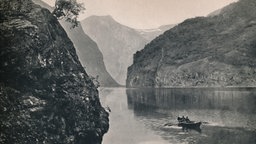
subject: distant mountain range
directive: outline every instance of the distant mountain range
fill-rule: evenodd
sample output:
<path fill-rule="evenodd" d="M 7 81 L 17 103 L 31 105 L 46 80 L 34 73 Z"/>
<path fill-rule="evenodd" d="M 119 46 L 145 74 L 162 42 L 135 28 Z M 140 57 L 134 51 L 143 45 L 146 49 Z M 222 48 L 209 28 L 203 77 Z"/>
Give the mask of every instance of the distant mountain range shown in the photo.
<path fill-rule="evenodd" d="M 225 86 L 256 86 L 256 0 L 241 0 L 240 1 L 232 4 L 211 14 L 207 17 L 199 17 L 186 20 L 180 24 L 169 30 L 149 43 L 143 50 L 136 52 L 133 65 L 129 67 L 128 71 L 127 82 L 127 87 L 181 87 L 194 86 L 207 87 L 212 86 L 216 87 Z"/>
<path fill-rule="evenodd" d="M 175 26 L 174 24 L 172 25 L 165 25 L 158 27 L 160 28 L 152 29 L 136 29 L 137 32 L 139 32 L 139 34 L 143 37 L 149 42 L 154 39 L 158 36 L 162 34 L 166 31 L 170 29 Z"/>
<path fill-rule="evenodd" d="M 86 34 L 90 36 L 98 45 L 103 55 L 104 62 L 108 71 L 115 80 L 120 84 L 125 85 L 127 73 L 127 69 L 132 63 L 133 53 L 141 49 L 149 42 L 154 38 L 161 34 L 166 30 L 174 26 L 172 25 L 168 26 L 164 26 L 157 29 L 139 30 L 128 27 L 121 24 L 116 21 L 110 16 L 91 16 L 81 21 L 82 26 Z"/>
<path fill-rule="evenodd" d="M 71 25 L 65 21 L 61 20 L 60 23 L 65 30 L 69 37 L 73 43 L 76 49 L 77 54 L 81 63 L 86 70 L 89 75 L 95 77 L 99 76 L 98 81 L 99 81 L 101 86 L 113 87 L 114 86 L 119 86 L 119 85 L 110 75 L 107 71 L 103 60 L 103 56 L 97 45 L 89 36 L 85 34 L 82 28 L 80 22 L 77 28 L 71 29 Z M 54 9 L 48 5 L 40 0 L 33 0 L 35 3 L 40 5 L 41 6 L 46 8 L 51 11 Z"/>

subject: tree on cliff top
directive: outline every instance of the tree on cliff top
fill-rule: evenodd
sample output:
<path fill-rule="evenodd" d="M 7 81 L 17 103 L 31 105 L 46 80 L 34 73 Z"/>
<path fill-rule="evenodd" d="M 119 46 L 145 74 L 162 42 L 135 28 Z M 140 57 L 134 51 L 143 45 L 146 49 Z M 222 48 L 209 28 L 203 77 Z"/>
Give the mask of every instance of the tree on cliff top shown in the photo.
<path fill-rule="evenodd" d="M 83 12 L 85 9 L 82 3 L 79 3 L 75 0 L 56 0 L 55 4 L 55 8 L 52 13 L 53 13 L 54 17 L 55 15 L 58 19 L 62 19 L 65 18 L 65 21 L 69 22 L 73 25 L 70 27 L 74 28 L 78 26 L 78 22 L 77 18 L 80 12 Z"/>

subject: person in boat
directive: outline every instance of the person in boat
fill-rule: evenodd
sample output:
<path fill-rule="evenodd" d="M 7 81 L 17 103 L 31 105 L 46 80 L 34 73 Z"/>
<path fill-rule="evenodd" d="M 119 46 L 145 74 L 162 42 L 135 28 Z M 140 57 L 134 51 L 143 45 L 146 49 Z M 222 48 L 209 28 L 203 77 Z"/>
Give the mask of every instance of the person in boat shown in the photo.
<path fill-rule="evenodd" d="M 177 120 L 180 122 L 185 122 L 185 117 L 183 115 L 182 117 L 178 117 Z"/>
<path fill-rule="evenodd" d="M 189 116 L 186 116 L 185 121 L 185 122 L 190 123 L 191 122 L 188 117 Z"/>
<path fill-rule="evenodd" d="M 183 116 L 182 117 L 178 117 L 177 119 L 179 122 L 183 122 L 190 123 L 191 122 L 189 118 L 188 117 L 187 115 L 186 118 Z"/>

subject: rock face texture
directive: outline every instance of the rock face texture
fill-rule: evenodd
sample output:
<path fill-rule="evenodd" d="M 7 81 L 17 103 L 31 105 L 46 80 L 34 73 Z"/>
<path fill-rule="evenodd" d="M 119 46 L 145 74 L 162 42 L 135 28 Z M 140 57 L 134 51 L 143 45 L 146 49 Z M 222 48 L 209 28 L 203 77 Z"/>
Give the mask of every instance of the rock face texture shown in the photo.
<path fill-rule="evenodd" d="M 200 17 L 186 20 L 182 23 L 167 31 L 162 35 L 150 42 L 144 49 L 134 54 L 134 58 L 133 65 L 128 68 L 128 74 L 126 83 L 128 87 L 157 87 L 188 86 L 256 86 L 256 10 L 256 1 L 252 0 L 241 0 L 238 2 L 230 5 L 224 8 L 217 14 L 206 17 Z"/>
<path fill-rule="evenodd" d="M 79 61 L 73 44 L 55 17 L 46 9 L 44 9 L 28 0 L 2 0 L 0 3 L 0 43 L 1 51 L 0 55 L 1 59 L 0 66 L 0 136 L 0 143 L 29 143 L 73 143 L 100 144 L 104 133 L 108 131 L 108 114 L 102 107 L 99 101 L 98 92 L 93 83 L 86 73 Z"/>
<path fill-rule="evenodd" d="M 120 85 L 110 76 L 110 75 L 107 71 L 103 60 L 103 56 L 97 45 L 89 36 L 85 34 L 80 23 L 79 24 L 77 28 L 71 29 L 71 25 L 63 20 L 61 20 L 60 23 L 66 32 L 68 36 L 73 43 L 75 47 L 78 57 L 81 63 L 85 69 L 88 74 L 89 75 L 95 77 L 99 76 L 98 80 L 100 84 L 100 86 L 109 87 L 115 87 Z M 53 8 L 48 5 L 40 0 L 32 0 L 37 4 L 38 4 L 43 7 L 49 9 L 47 10 L 53 11 Z"/>

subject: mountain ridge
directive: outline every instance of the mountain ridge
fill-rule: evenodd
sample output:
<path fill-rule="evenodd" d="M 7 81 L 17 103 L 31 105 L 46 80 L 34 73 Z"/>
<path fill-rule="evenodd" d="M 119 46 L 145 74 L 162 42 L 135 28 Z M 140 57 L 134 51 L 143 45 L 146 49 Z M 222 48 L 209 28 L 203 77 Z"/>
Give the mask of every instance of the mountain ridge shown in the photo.
<path fill-rule="evenodd" d="M 103 54 L 103 57 L 106 64 L 106 68 L 115 80 L 121 84 L 125 85 L 127 71 L 127 67 L 132 64 L 132 54 L 141 49 L 150 41 L 154 38 L 161 34 L 165 30 L 172 27 L 172 25 L 158 28 L 159 31 L 148 32 L 147 30 L 142 30 L 134 29 L 119 23 L 110 15 L 102 16 L 98 16 L 94 15 L 87 18 L 81 21 L 84 32 L 88 35 L 97 43 Z"/>
<path fill-rule="evenodd" d="M 202 87 L 213 86 L 255 86 L 256 79 L 253 75 L 255 72 L 255 46 L 254 38 L 256 34 L 253 28 L 255 25 L 255 12 L 251 10 L 255 9 L 255 2 L 251 0 L 243 0 L 223 8 L 220 14 L 213 16 L 188 19 L 166 32 L 152 41 L 142 50 L 134 54 L 134 62 L 132 66 L 128 68 L 127 87 L 171 87 L 198 86 Z"/>
<path fill-rule="evenodd" d="M 131 64 L 132 60 L 132 53 L 136 51 L 144 46 L 147 41 L 142 37 L 134 30 L 117 22 L 110 16 L 91 16 L 82 21 L 81 22 L 83 28 L 86 34 L 90 36 L 98 45 L 103 54 L 104 61 L 107 69 L 111 76 L 119 83 L 123 85 L 125 84 L 125 80 L 127 71 L 126 67 Z"/>

